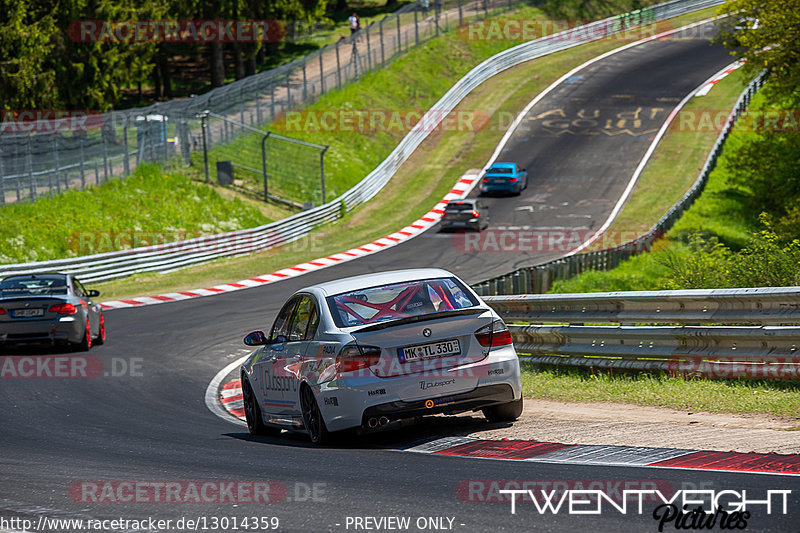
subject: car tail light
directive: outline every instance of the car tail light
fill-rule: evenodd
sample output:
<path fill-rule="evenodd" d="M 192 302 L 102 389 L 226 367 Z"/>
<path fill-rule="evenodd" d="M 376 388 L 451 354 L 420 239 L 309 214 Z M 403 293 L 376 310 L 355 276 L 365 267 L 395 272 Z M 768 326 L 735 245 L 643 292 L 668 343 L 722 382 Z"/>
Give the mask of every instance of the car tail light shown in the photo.
<path fill-rule="evenodd" d="M 360 346 L 353 343 L 342 348 L 336 360 L 340 372 L 347 372 L 370 367 L 378 364 L 381 354 L 381 348 L 373 346 Z"/>
<path fill-rule="evenodd" d="M 49 312 L 53 312 L 62 315 L 69 315 L 77 313 L 77 308 L 73 304 L 67 303 L 63 303 L 61 304 L 57 304 L 53 305 L 49 308 Z"/>
<path fill-rule="evenodd" d="M 514 177 L 516 178 L 511 178 L 507 181 L 509 181 L 509 183 L 514 183 L 518 181 L 518 178 Z"/>
<path fill-rule="evenodd" d="M 482 180 L 484 183 L 488 183 L 490 181 L 489 178 L 484 177 Z"/>
<path fill-rule="evenodd" d="M 496 320 L 491 324 L 483 327 L 475 331 L 475 336 L 482 347 L 494 347 L 512 344 L 512 339 L 509 331 L 502 320 Z"/>
<path fill-rule="evenodd" d="M 479 214 L 477 210 L 473 210 L 472 213 L 472 217 L 475 218 L 479 218 Z"/>
<path fill-rule="evenodd" d="M 6 311 L 2 308 L 0 308 L 0 315 L 5 315 L 6 313 Z"/>

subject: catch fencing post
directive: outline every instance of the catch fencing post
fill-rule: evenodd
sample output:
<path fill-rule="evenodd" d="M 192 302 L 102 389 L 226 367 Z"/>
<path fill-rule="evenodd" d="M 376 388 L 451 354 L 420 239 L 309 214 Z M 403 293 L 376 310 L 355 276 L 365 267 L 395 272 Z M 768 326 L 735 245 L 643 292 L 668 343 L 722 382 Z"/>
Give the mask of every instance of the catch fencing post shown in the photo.
<path fill-rule="evenodd" d="M 302 63 L 303 85 L 303 102 L 307 102 L 307 83 L 306 62 L 305 57 L 301 58 Z"/>
<path fill-rule="evenodd" d="M 326 145 L 321 152 L 320 157 L 320 162 L 321 184 L 322 205 L 326 205 L 326 194 L 325 181 L 324 160 L 325 152 L 329 149 L 329 145 Z"/>
<path fill-rule="evenodd" d="M 266 163 L 266 150 L 265 143 L 272 132 L 267 132 L 262 139 L 261 143 L 262 165 L 262 172 L 263 176 L 264 188 L 265 202 L 267 202 L 269 197 L 268 190 L 268 181 Z"/>
<path fill-rule="evenodd" d="M 104 173 L 104 181 L 108 183 L 109 175 L 109 170 L 108 155 L 106 139 L 106 135 L 101 131 L 102 145 L 103 151 Z M 165 141 L 166 144 L 166 138 Z"/>
<path fill-rule="evenodd" d="M 58 143 L 58 133 L 53 131 L 53 144 L 54 166 L 56 191 L 60 194 L 61 190 L 59 179 L 59 168 Z M 51 181 L 51 191 L 52 189 L 52 179 Z"/>
<path fill-rule="evenodd" d="M 290 78 L 291 72 L 287 68 L 286 78 L 287 100 L 287 105 L 285 111 L 290 110 L 292 107 L 292 99 L 290 82 Z"/>
<path fill-rule="evenodd" d="M 415 7 L 414 13 L 415 35 L 415 44 L 419 46 L 419 37 L 418 16 L 418 11 Z"/>
<path fill-rule="evenodd" d="M 270 113 L 271 111 L 270 121 L 274 120 L 275 116 L 275 106 L 274 83 L 274 77 L 270 76 Z"/>
<path fill-rule="evenodd" d="M 401 35 L 400 17 L 399 16 L 395 16 L 397 24 L 396 23 L 397 31 L 397 47 L 398 53 L 402 52 Z"/>
<path fill-rule="evenodd" d="M 372 68 L 371 51 L 370 34 L 370 30 L 374 24 L 374 21 L 366 30 L 367 57 L 367 70 L 370 70 Z"/>
<path fill-rule="evenodd" d="M 459 21 L 459 25 L 460 27 L 463 23 L 463 15 L 462 4 L 462 0 L 457 0 L 458 5 Z"/>
<path fill-rule="evenodd" d="M 379 22 L 379 30 L 381 50 L 381 63 L 382 67 L 385 66 L 385 46 L 383 32 L 383 24 L 385 18 Z"/>
<path fill-rule="evenodd" d="M 208 109 L 200 114 L 201 122 L 201 127 L 203 144 L 204 160 L 204 169 L 205 173 L 206 183 L 210 183 L 209 168 L 208 156 L 207 133 L 207 125 L 206 121 L 209 113 Z"/>
<path fill-rule="evenodd" d="M 342 86 L 341 71 L 340 54 L 339 50 L 341 41 L 337 41 L 335 48 L 336 55 L 337 73 L 337 88 Z"/>
<path fill-rule="evenodd" d="M 358 50 L 355 38 L 354 40 L 353 38 L 351 56 L 351 61 L 354 67 L 354 78 L 357 82 L 359 80 L 358 61 Z"/>
<path fill-rule="evenodd" d="M 2 150 L 0 147 L 0 205 L 5 205 L 5 180 L 3 168 L 3 161 Z"/>
<path fill-rule="evenodd" d="M 323 56 L 327 45 L 324 45 L 320 51 L 318 56 L 319 60 L 320 78 L 320 85 L 321 87 L 320 96 L 325 93 L 325 79 L 324 75 Z"/>
<path fill-rule="evenodd" d="M 80 160 L 80 165 L 81 187 L 84 188 L 86 187 L 84 162 L 85 158 L 84 141 L 83 135 L 79 136 Z M 141 154 L 138 156 L 141 157 Z"/>
<path fill-rule="evenodd" d="M 36 189 L 33 174 L 32 165 L 32 154 L 30 140 L 26 144 L 27 152 L 26 161 L 28 170 L 29 184 L 31 199 L 34 200 L 36 199 Z"/>
<path fill-rule="evenodd" d="M 126 175 L 130 175 L 130 163 L 129 159 L 128 138 L 128 116 L 126 115 L 125 119 L 125 123 L 123 127 L 124 153 L 123 151 L 124 171 Z"/>

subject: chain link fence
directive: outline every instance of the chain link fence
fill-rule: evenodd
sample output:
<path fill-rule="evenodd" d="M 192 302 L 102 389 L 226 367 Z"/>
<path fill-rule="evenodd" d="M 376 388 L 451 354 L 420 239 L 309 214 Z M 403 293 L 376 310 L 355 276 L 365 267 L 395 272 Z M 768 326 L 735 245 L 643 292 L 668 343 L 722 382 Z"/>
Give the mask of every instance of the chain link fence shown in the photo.
<path fill-rule="evenodd" d="M 4 126 L 0 134 L 0 205 L 33 200 L 46 195 L 103 183 L 114 177 L 128 176 L 140 163 L 177 161 L 189 164 L 195 152 L 202 149 L 201 115 L 207 111 L 226 118 L 220 131 L 209 129 L 213 146 L 233 141 L 247 131 L 244 125 L 262 129 L 280 114 L 309 104 L 327 92 L 359 79 L 364 73 L 385 66 L 389 61 L 413 47 L 469 22 L 495 15 L 525 2 L 518 0 L 423 0 L 411 4 L 355 33 L 284 65 L 237 81 L 195 97 L 154 104 L 147 107 L 53 120 L 39 120 Z M 274 135 L 269 147 L 277 192 L 290 184 L 280 176 L 298 175 L 292 168 L 297 162 L 297 146 Z M 323 202 L 323 194 L 319 186 L 312 199 L 303 201 Z M 239 165 L 257 169 L 248 158 Z"/>
<path fill-rule="evenodd" d="M 230 185 L 244 190 L 264 200 L 274 201 L 299 209 L 307 209 L 326 203 L 324 156 L 328 147 L 294 139 L 259 129 L 229 118 L 209 112 L 201 115 L 202 153 L 198 152 L 191 159 L 194 165 L 202 168 L 207 182 L 215 175 L 219 185 Z"/>
<path fill-rule="evenodd" d="M 640 253 L 651 250 L 654 243 L 665 235 L 666 233 L 701 194 L 716 163 L 723 149 L 724 144 L 737 119 L 747 108 L 752 98 L 764 84 L 767 74 L 763 72 L 751 82 L 740 96 L 725 125 L 710 153 L 699 176 L 693 185 L 684 195 L 648 232 L 631 241 L 616 247 L 590 252 L 574 254 L 541 264 L 525 268 L 475 284 L 473 287 L 481 296 L 517 294 L 540 294 L 548 292 L 552 287 L 555 280 L 565 280 L 590 270 L 607 271 L 615 268 L 624 261 Z"/>

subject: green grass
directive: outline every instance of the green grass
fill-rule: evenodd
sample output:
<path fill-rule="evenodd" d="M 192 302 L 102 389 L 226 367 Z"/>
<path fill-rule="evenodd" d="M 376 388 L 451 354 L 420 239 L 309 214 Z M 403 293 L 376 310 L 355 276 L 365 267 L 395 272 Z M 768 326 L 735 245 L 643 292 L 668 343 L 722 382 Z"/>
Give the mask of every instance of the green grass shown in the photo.
<path fill-rule="evenodd" d="M 158 168 L 151 165 L 143 165 L 130 177 L 124 180 L 116 180 L 81 191 L 73 190 L 34 202 L 8 205 L 0 209 L 3 223 L 0 227 L 0 264 L 47 260 L 127 248 L 134 244 L 143 245 L 174 241 L 195 236 L 258 226 L 272 220 L 255 206 L 237 199 L 233 199 L 180 173 L 163 174 Z"/>
<path fill-rule="evenodd" d="M 780 381 L 683 379 L 679 377 L 644 375 L 616 375 L 580 370 L 535 370 L 528 365 L 524 365 L 522 376 L 523 394 L 527 397 L 569 402 L 612 402 L 662 407 L 684 410 L 737 413 L 753 413 L 795 418 L 800 410 L 800 384 Z"/>

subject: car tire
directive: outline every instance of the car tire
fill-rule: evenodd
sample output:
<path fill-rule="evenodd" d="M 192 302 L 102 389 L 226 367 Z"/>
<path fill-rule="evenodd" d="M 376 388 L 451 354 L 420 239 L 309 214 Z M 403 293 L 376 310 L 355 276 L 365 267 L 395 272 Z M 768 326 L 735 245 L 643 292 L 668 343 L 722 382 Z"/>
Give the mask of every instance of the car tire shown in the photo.
<path fill-rule="evenodd" d="M 266 426 L 263 422 L 262 414 L 254 393 L 245 375 L 241 376 L 243 406 L 246 421 L 248 429 L 251 435 L 255 436 L 268 435 L 276 435 L 281 432 L 279 429 Z"/>
<path fill-rule="evenodd" d="M 490 422 L 512 422 L 518 419 L 522 412 L 523 408 L 523 400 L 521 399 L 510 402 L 485 408 L 482 412 L 485 418 Z"/>
<path fill-rule="evenodd" d="M 84 333 L 83 338 L 80 342 L 76 344 L 76 349 L 79 351 L 89 351 L 92 346 L 92 337 L 91 335 L 89 318 L 87 316 L 86 323 L 86 327 Z"/>
<path fill-rule="evenodd" d="M 329 435 L 322 416 L 312 390 L 310 386 L 304 384 L 301 388 L 300 394 L 300 398 L 303 420 L 310 439 L 313 444 L 322 444 L 329 440 Z"/>
<path fill-rule="evenodd" d="M 100 318 L 100 325 L 98 335 L 94 340 L 94 344 L 99 346 L 104 344 L 106 339 L 106 333 L 104 319 L 104 317 L 101 313 Z"/>

